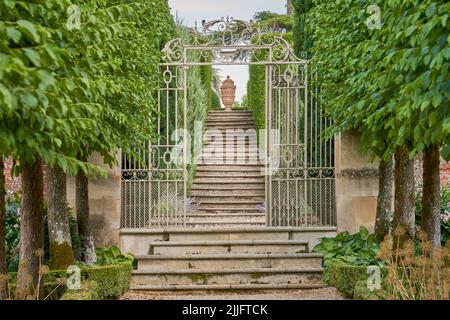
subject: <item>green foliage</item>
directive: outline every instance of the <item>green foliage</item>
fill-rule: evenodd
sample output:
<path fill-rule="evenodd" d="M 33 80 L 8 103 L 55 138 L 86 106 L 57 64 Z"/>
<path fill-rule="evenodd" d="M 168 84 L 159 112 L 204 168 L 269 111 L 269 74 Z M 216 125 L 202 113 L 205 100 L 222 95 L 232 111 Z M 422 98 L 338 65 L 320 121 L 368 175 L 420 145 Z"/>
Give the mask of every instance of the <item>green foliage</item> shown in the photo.
<path fill-rule="evenodd" d="M 126 263 L 133 265 L 135 260 L 134 256 L 130 254 L 123 254 L 120 249 L 116 246 L 107 247 L 97 248 L 96 251 L 97 260 L 96 264 L 101 266 L 117 264 Z"/>
<path fill-rule="evenodd" d="M 161 46 L 173 35 L 174 25 L 166 0 L 136 1 L 103 0 L 97 1 L 59 0 L 42 2 L 4 1 L 0 3 L 1 18 L 0 23 L 0 124 L 0 154 L 15 156 L 21 166 L 41 158 L 50 166 L 57 164 L 66 171 L 73 173 L 81 168 L 86 171 L 99 169 L 76 160 L 76 155 L 81 152 L 89 154 L 94 151 L 99 152 L 107 163 L 112 164 L 115 160 L 110 151 L 122 148 L 125 153 L 133 153 L 133 148 L 151 135 L 154 123 L 142 114 L 150 114 L 156 107 L 155 90 L 158 86 L 159 75 L 157 71 Z M 78 5 L 81 12 L 81 28 L 70 30 L 66 27 L 68 7 L 73 4 Z"/>
<path fill-rule="evenodd" d="M 128 263 L 119 263 L 119 264 L 100 266 L 87 267 L 81 266 L 81 280 L 82 288 L 79 290 L 66 290 L 66 286 L 63 284 L 69 275 L 66 270 L 54 270 L 50 271 L 44 275 L 43 279 L 45 286 L 45 296 L 53 292 L 51 299 L 58 299 L 64 294 L 66 300 L 74 300 L 78 297 L 83 297 L 93 299 L 117 299 L 129 290 L 132 271 L 132 266 Z M 9 274 L 9 279 L 11 291 L 14 292 L 15 284 L 17 280 L 17 273 L 13 272 Z M 95 290 L 96 294 L 93 294 Z"/>
<path fill-rule="evenodd" d="M 247 109 L 252 111 L 255 124 L 255 129 L 258 131 L 265 128 L 265 102 L 266 70 L 264 65 L 249 65 L 249 80 L 247 84 L 247 95 L 245 103 Z M 271 34 L 266 34 L 263 36 L 266 40 L 263 42 L 267 42 L 274 37 L 284 37 L 282 38 L 291 43 L 292 39 L 292 33 L 286 33 L 282 34 L 276 33 Z M 266 57 L 268 51 L 260 50 L 254 53 L 253 59 L 264 60 Z"/>
<path fill-rule="evenodd" d="M 258 23 L 263 30 L 269 30 L 272 32 L 284 32 L 284 31 L 288 32 L 292 31 L 293 25 L 293 18 L 287 15 L 275 13 L 267 11 L 257 12 L 254 16 L 254 21 Z"/>
<path fill-rule="evenodd" d="M 98 292 L 99 290 L 99 286 L 97 282 L 93 281 L 86 281 L 82 283 L 81 284 L 81 288 L 77 290 L 68 290 L 64 293 L 60 299 L 61 300 L 99 300 L 99 296 Z"/>
<path fill-rule="evenodd" d="M 20 229 L 20 219 L 21 199 L 20 194 L 13 192 L 8 192 L 6 199 L 6 259 L 9 272 L 14 272 L 18 270 L 19 262 L 19 251 Z M 81 260 L 82 240 L 78 233 L 78 229 L 76 220 L 73 215 L 71 208 L 67 208 L 67 212 L 71 234 L 72 246 L 76 260 Z M 49 258 L 49 243 L 48 230 L 47 209 L 45 206 L 44 211 L 44 263 L 47 265 L 51 265 Z"/>
<path fill-rule="evenodd" d="M 293 34 L 294 52 L 299 56 L 304 52 L 308 52 L 312 45 L 312 41 L 311 37 L 307 32 L 306 27 L 307 23 L 307 14 L 311 9 L 313 5 L 313 0 L 292 0 L 292 2 L 294 9 Z"/>
<path fill-rule="evenodd" d="M 434 144 L 443 146 L 443 156 L 450 159 L 450 108 L 448 108 L 450 97 L 449 63 L 450 53 L 450 20 L 448 14 L 450 7 L 450 2 L 385 0 L 376 2 L 382 14 L 382 25 L 380 29 L 369 29 L 366 24 L 370 16 L 366 11 L 369 2 L 355 0 L 349 1 L 331 0 L 314 0 L 313 6 L 307 14 L 306 32 L 311 35 L 312 51 L 315 59 L 323 64 L 323 101 L 327 102 L 328 114 L 334 121 L 334 133 L 353 128 L 360 130 L 366 147 L 381 157 L 388 157 L 397 147 L 406 146 L 412 155 L 424 151 L 426 147 Z"/>
<path fill-rule="evenodd" d="M 8 272 L 18 271 L 19 261 L 19 250 L 20 228 L 20 208 L 21 204 L 19 194 L 11 192 L 7 192 L 6 199 L 6 226 L 5 224 L 6 232 L 6 261 Z"/>
<path fill-rule="evenodd" d="M 86 268 L 83 272 L 86 280 L 91 281 L 95 281 L 98 285 L 98 295 L 100 300 L 109 299 L 117 299 L 129 290 L 132 271 L 132 266 L 128 263 L 105 266 L 95 266 L 91 268 Z"/>
<path fill-rule="evenodd" d="M 328 268 L 328 279 L 327 284 L 338 289 L 342 293 L 344 297 L 349 298 L 354 298 L 354 292 L 356 284 L 361 281 L 367 284 L 367 266 L 360 266 L 350 265 L 345 263 L 339 262 L 335 262 L 330 264 Z"/>
<path fill-rule="evenodd" d="M 444 246 L 450 239 L 450 187 L 441 187 L 440 211 L 441 213 L 441 242 Z M 422 192 L 417 192 L 415 200 L 415 207 L 416 223 L 419 227 L 421 225 L 422 209 Z"/>
<path fill-rule="evenodd" d="M 216 110 L 221 108 L 221 103 L 219 95 L 214 91 L 213 90 L 211 97 L 211 109 L 212 109 Z"/>
<path fill-rule="evenodd" d="M 335 263 L 340 262 L 357 266 L 382 265 L 381 261 L 376 256 L 379 249 L 379 244 L 376 243 L 374 239 L 374 235 L 369 235 L 368 231 L 365 227 L 361 226 L 359 232 L 352 235 L 347 232 L 340 233 L 334 238 L 322 238 L 320 243 L 314 248 L 314 252 L 319 252 L 324 254 L 324 267 L 326 268 Z"/>

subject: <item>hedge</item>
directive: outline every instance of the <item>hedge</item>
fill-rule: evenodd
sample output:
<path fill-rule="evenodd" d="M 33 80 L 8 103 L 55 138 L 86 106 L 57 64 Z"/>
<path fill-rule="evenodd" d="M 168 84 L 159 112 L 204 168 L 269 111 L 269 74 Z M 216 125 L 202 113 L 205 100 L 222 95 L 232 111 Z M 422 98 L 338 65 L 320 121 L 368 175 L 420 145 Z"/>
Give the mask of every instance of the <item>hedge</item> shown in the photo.
<path fill-rule="evenodd" d="M 127 263 L 105 266 L 81 267 L 81 277 L 82 287 L 78 290 L 66 290 L 66 286 L 62 283 L 62 279 L 67 279 L 68 275 L 66 270 L 53 270 L 44 275 L 44 296 L 47 297 L 51 292 L 52 294 L 47 298 L 51 300 L 59 299 L 62 297 L 66 300 L 72 300 L 67 297 L 72 297 L 73 299 L 78 298 L 92 299 L 95 300 L 116 299 L 128 291 L 130 285 L 132 270 L 132 266 Z M 12 297 L 16 288 L 17 273 L 10 273 L 10 290 Z M 95 295 L 91 293 L 95 291 Z"/>
<path fill-rule="evenodd" d="M 363 300 L 374 299 L 379 299 L 379 291 L 371 291 L 367 286 L 367 280 L 368 276 L 367 271 L 368 266 L 356 266 L 347 264 L 340 262 L 333 263 L 326 268 L 326 274 L 325 278 L 328 285 L 337 288 L 340 293 L 346 298 Z M 385 276 L 386 270 L 381 269 L 381 277 Z"/>

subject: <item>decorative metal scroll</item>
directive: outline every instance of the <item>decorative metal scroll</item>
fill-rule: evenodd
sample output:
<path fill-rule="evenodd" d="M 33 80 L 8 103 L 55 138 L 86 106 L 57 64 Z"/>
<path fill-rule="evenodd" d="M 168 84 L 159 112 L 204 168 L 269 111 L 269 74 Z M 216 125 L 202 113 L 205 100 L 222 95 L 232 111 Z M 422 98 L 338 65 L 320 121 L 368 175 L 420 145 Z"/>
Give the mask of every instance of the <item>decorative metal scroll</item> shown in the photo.
<path fill-rule="evenodd" d="M 223 19 L 207 22 L 203 22 L 201 27 L 196 27 L 188 29 L 188 37 L 175 39 L 167 43 L 163 50 L 164 58 L 163 56 L 164 63 L 175 64 L 185 64 L 186 50 L 194 50 L 200 52 L 199 57 L 209 57 L 211 53 L 216 64 L 234 64 L 238 63 L 259 64 L 278 62 L 298 61 L 306 58 L 306 53 L 302 53 L 299 58 L 296 56 L 289 42 L 284 39 L 282 34 L 268 36 L 267 34 L 270 30 L 262 28 L 259 24 L 230 18 Z M 189 63 L 202 62 L 200 61 L 189 61 Z"/>

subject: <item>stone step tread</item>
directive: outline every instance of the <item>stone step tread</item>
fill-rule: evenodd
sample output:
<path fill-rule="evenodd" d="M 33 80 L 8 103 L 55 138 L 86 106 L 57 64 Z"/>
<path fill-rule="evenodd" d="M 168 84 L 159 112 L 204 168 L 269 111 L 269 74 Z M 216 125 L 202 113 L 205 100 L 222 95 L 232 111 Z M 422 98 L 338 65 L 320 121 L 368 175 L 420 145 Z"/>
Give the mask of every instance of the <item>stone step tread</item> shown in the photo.
<path fill-rule="evenodd" d="M 230 259 L 277 259 L 281 258 L 286 259 L 295 259 L 316 258 L 320 259 L 323 258 L 323 254 L 317 253 L 247 253 L 230 253 L 228 254 L 200 254 L 196 255 L 192 254 L 164 255 L 150 255 L 136 256 L 135 258 L 138 260 L 207 260 Z"/>
<path fill-rule="evenodd" d="M 225 190 L 223 191 L 230 190 L 240 190 L 244 191 L 253 190 L 265 190 L 264 186 L 261 187 L 251 186 L 242 187 L 244 186 L 234 186 L 236 187 L 230 186 L 221 185 L 217 186 L 213 186 L 208 184 L 209 185 L 203 186 L 192 185 L 191 191 L 196 191 L 205 190 L 210 191 Z"/>
<path fill-rule="evenodd" d="M 216 204 L 220 205 L 221 204 L 250 204 L 248 205 L 257 204 L 263 204 L 264 202 L 265 201 L 253 200 L 240 200 L 242 201 L 237 200 L 221 201 L 222 200 L 212 201 L 207 201 L 209 200 L 199 202 L 194 199 L 194 202 L 198 204 L 208 204 L 212 205 Z"/>
<path fill-rule="evenodd" d="M 318 289 L 323 288 L 323 284 L 239 284 L 233 284 L 221 285 L 214 284 L 210 285 L 165 285 L 161 286 L 141 285 L 133 285 L 130 290 L 139 291 L 185 291 L 218 290 L 275 290 L 301 290 Z"/>
<path fill-rule="evenodd" d="M 224 179 L 217 179 L 214 181 L 196 181 L 195 180 L 194 185 L 201 184 L 209 184 L 207 185 L 214 184 L 235 185 L 239 185 L 254 184 L 254 185 L 263 184 L 266 182 L 262 181 L 248 181 L 244 178 L 240 181 L 231 181 Z"/>
<path fill-rule="evenodd" d="M 238 228 L 208 229 L 203 229 L 187 230 L 181 227 L 178 228 L 174 227 L 175 228 L 151 229 L 121 229 L 121 234 L 136 234 L 140 235 L 145 234 L 151 235 L 149 234 L 171 233 L 175 234 L 180 233 L 182 234 L 187 233 L 220 233 L 218 234 L 227 233 L 244 233 L 248 232 L 257 233 L 263 233 L 296 232 L 336 232 L 338 228 L 334 227 L 267 227 L 245 228 Z M 258 240 L 249 240 L 252 241 L 260 241 Z M 269 240 L 270 243 L 275 241 Z"/>
<path fill-rule="evenodd" d="M 256 214 L 258 212 L 255 205 L 255 208 L 236 207 L 216 207 L 218 208 L 212 207 L 208 207 L 202 206 L 200 209 L 200 211 L 241 211 L 239 210 L 246 211 L 255 211 Z"/>
<path fill-rule="evenodd" d="M 206 241 L 154 241 L 150 242 L 150 246 L 163 246 L 167 247 L 188 246 L 231 246 L 229 245 L 238 246 L 261 245 L 307 245 L 310 243 L 305 240 L 210 240 Z"/>
<path fill-rule="evenodd" d="M 266 217 L 266 214 L 262 213 L 216 213 L 199 213 L 197 214 L 190 214 L 186 215 L 187 218 L 191 218 L 212 217 L 221 217 L 225 218 L 232 217 Z"/>
<path fill-rule="evenodd" d="M 182 275 L 205 274 L 238 274 L 259 273 L 263 274 L 265 273 L 274 274 L 297 273 L 322 273 L 324 269 L 322 268 L 243 268 L 241 269 L 191 269 L 169 270 L 161 270 L 149 271 L 135 270 L 131 273 L 134 275 Z"/>

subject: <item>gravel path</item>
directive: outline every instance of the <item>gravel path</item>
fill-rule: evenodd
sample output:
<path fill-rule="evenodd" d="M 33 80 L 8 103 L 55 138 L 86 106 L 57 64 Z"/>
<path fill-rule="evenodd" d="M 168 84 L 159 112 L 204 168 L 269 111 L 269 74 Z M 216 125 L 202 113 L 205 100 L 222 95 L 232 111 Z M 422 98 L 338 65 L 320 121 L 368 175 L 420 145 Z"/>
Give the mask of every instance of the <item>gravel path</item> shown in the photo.
<path fill-rule="evenodd" d="M 247 292 L 237 291 L 225 292 L 221 291 L 211 292 L 200 291 L 188 292 L 155 292 L 131 291 L 125 294 L 120 300 L 342 300 L 344 299 L 335 288 L 321 288 L 323 289 L 299 290 L 275 290 L 269 291 Z"/>

